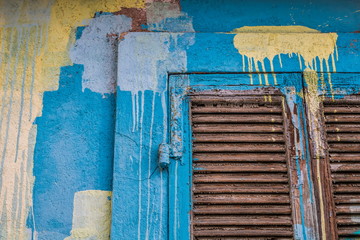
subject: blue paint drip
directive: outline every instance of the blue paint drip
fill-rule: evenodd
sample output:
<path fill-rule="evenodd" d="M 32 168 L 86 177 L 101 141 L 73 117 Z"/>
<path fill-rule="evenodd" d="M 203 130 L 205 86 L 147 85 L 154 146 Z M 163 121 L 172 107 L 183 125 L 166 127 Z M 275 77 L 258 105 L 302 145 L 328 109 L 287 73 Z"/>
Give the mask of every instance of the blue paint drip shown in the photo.
<path fill-rule="evenodd" d="M 73 200 L 75 192 L 90 189 L 112 191 L 112 169 L 114 136 L 113 131 L 115 122 L 114 118 L 115 100 L 114 95 L 110 94 L 104 97 L 100 94 L 92 92 L 88 89 L 82 92 L 82 81 L 83 65 L 78 65 L 61 67 L 59 91 L 44 92 L 42 116 L 36 119 L 38 128 L 34 159 L 34 166 L 35 184 L 33 193 L 34 211 L 34 219 L 28 222 L 28 227 L 34 229 L 34 221 L 40 239 L 48 239 L 50 235 L 52 240 L 62 239 L 70 234 L 72 224 Z"/>

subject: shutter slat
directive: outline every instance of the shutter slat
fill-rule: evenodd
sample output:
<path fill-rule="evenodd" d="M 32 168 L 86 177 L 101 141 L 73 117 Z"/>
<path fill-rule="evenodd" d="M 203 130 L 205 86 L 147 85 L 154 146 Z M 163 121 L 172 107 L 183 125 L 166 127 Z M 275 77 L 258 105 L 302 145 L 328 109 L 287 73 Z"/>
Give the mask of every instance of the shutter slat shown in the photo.
<path fill-rule="evenodd" d="M 251 133 L 231 134 L 227 134 L 225 133 L 220 135 L 218 134 L 197 134 L 195 139 L 194 137 L 193 141 L 196 142 L 224 142 L 228 143 L 233 142 L 248 142 L 267 143 L 280 143 L 284 142 L 284 136 L 281 134 L 256 134 L 256 135 Z"/>
<path fill-rule="evenodd" d="M 340 173 L 342 174 L 337 173 L 333 173 L 332 176 L 334 183 L 356 183 L 360 182 L 360 174 L 356 174 L 352 173 L 348 174 Z"/>
<path fill-rule="evenodd" d="M 225 173 L 221 174 L 216 174 L 211 173 L 207 174 L 194 174 L 193 179 L 194 183 L 225 183 L 223 182 L 232 183 L 268 183 L 266 182 L 275 183 L 286 183 L 288 182 L 288 178 L 287 174 L 270 174 L 250 173 L 252 174 L 243 173 L 229 174 Z"/>
<path fill-rule="evenodd" d="M 358 205 L 340 205 L 340 204 L 336 206 L 336 212 L 338 215 L 345 214 L 349 215 L 354 214 L 360 214 L 360 204 Z"/>
<path fill-rule="evenodd" d="M 231 106 L 221 106 L 221 105 L 216 107 L 210 106 L 198 106 L 194 107 L 191 109 L 192 113 L 247 113 L 245 114 L 252 113 L 272 114 L 275 113 L 280 114 L 282 113 L 282 109 L 280 107 L 276 106 L 267 106 L 247 107 L 235 107 L 235 108 Z"/>
<path fill-rule="evenodd" d="M 355 183 L 350 184 L 333 184 L 333 188 L 335 193 L 360 193 L 360 183 Z"/>
<path fill-rule="evenodd" d="M 330 153 L 330 161 L 333 162 L 360 162 L 360 153 Z"/>
<path fill-rule="evenodd" d="M 340 99 L 333 99 L 327 98 L 323 100 L 324 104 L 328 106 L 335 105 L 335 106 L 338 105 L 357 105 L 357 108 L 360 104 L 360 96 L 358 95 L 353 95 L 351 96 L 347 96 L 346 98 Z"/>
<path fill-rule="evenodd" d="M 329 151 L 332 152 L 359 152 L 360 150 L 360 143 L 329 143 Z"/>
<path fill-rule="evenodd" d="M 327 124 L 326 129 L 327 132 L 335 132 L 352 133 L 359 133 L 360 131 L 360 124 Z"/>
<path fill-rule="evenodd" d="M 217 226 L 227 226 L 231 225 L 234 226 L 238 225 L 245 226 L 254 226 L 264 225 L 268 226 L 275 225 L 291 225 L 291 216 L 271 216 L 267 215 L 259 216 L 245 216 L 241 215 L 237 216 L 230 216 L 226 215 L 224 216 L 210 215 L 206 216 L 198 215 L 193 218 L 194 224 L 201 226 L 210 226 L 208 225 Z"/>
<path fill-rule="evenodd" d="M 282 125 L 270 124 L 193 124 L 193 132 L 196 133 L 246 133 L 250 132 L 255 133 L 282 133 L 283 131 L 283 127 Z"/>
<path fill-rule="evenodd" d="M 194 236 L 218 236 L 216 237 L 228 236 L 255 237 L 279 237 L 277 236 L 284 237 L 289 237 L 293 236 L 293 232 L 292 227 L 285 226 L 279 227 L 266 227 L 260 228 L 256 226 L 251 227 L 250 225 L 246 227 L 216 227 L 218 228 L 210 227 L 196 227 L 193 232 Z"/>
<path fill-rule="evenodd" d="M 233 239 L 268 239 L 272 236 L 278 239 L 293 239 L 292 216 L 290 198 L 290 188 L 286 155 L 286 140 L 284 134 L 284 126 L 282 96 L 205 96 L 193 96 L 191 100 L 191 117 L 193 137 L 192 149 L 193 153 L 192 198 L 192 232 L 194 239 L 218 239 L 228 240 Z"/>
<path fill-rule="evenodd" d="M 235 143 L 231 144 L 221 143 L 194 143 L 193 146 L 193 152 L 285 152 L 285 146 L 282 144 L 272 144 L 250 143 Z"/>
<path fill-rule="evenodd" d="M 334 200 L 335 198 L 335 203 L 340 204 L 359 204 L 360 202 L 360 195 L 353 195 L 355 194 L 348 195 L 336 194 Z"/>
<path fill-rule="evenodd" d="M 337 216 L 337 223 L 340 225 L 360 225 L 360 215 L 354 215 L 350 216 L 340 215 L 342 216 Z"/>
<path fill-rule="evenodd" d="M 251 237 L 240 238 L 236 237 L 221 237 L 221 240 L 266 240 L 270 238 L 262 237 L 253 237 L 249 236 Z M 219 240 L 219 238 L 217 237 L 196 237 L 196 240 Z M 276 237 L 276 240 L 288 240 L 293 239 L 292 237 Z"/>
<path fill-rule="evenodd" d="M 225 115 L 221 114 L 194 114 L 192 117 L 192 122 L 195 123 L 282 123 L 282 116 L 277 115 L 251 114 L 252 115 L 246 114 L 233 114 L 229 115 L 229 114 Z"/>
<path fill-rule="evenodd" d="M 288 194 L 232 194 L 198 194 L 194 196 L 193 202 L 196 204 L 284 204 L 289 203 L 290 199 Z"/>
<path fill-rule="evenodd" d="M 349 226 L 351 227 L 345 226 L 341 226 L 341 224 L 338 228 L 338 230 L 339 236 L 343 236 L 338 239 L 341 240 L 355 240 L 354 238 L 350 239 L 347 237 L 356 237 L 354 236 L 360 237 L 360 235 L 359 228 L 360 230 L 360 225 L 356 226 Z M 358 239 L 357 237 L 356 239 Z"/>
<path fill-rule="evenodd" d="M 360 134 L 358 135 L 342 133 L 338 134 L 329 133 L 327 136 L 327 139 L 329 143 L 336 142 L 360 142 Z"/>
<path fill-rule="evenodd" d="M 336 122 L 343 123 L 359 123 L 360 121 L 360 115 L 356 115 L 352 114 L 346 115 L 333 114 L 331 115 L 326 115 L 325 117 L 325 121 L 329 123 L 338 123 Z"/>
<path fill-rule="evenodd" d="M 193 189 L 194 194 L 195 193 L 289 193 L 289 186 L 286 184 L 248 184 L 250 183 L 244 184 L 235 184 L 223 183 L 221 184 L 196 184 Z"/>
<path fill-rule="evenodd" d="M 196 162 L 200 161 L 203 162 L 258 162 L 285 162 L 285 155 L 283 154 L 269 153 L 194 153 L 193 156 L 193 161 Z"/>
<path fill-rule="evenodd" d="M 277 215 L 281 215 L 285 214 L 290 215 L 291 213 L 291 208 L 288 206 L 280 205 L 198 205 L 193 209 L 193 213 L 197 215 L 211 215 L 219 214 L 223 215 L 225 214 L 232 215 L 236 214 L 255 215 L 262 214 Z"/>
<path fill-rule="evenodd" d="M 331 165 L 331 171 L 334 172 L 360 172 L 360 163 L 337 163 L 339 164 L 334 163 L 332 164 Z"/>
<path fill-rule="evenodd" d="M 238 107 L 243 107 L 240 105 L 245 104 L 249 104 L 253 103 L 265 105 L 278 105 L 280 108 L 283 98 L 282 96 L 271 96 L 271 101 L 265 101 L 267 96 L 246 96 L 236 97 L 230 96 L 232 97 L 226 96 L 213 96 L 209 97 L 199 96 L 192 96 L 191 101 L 193 105 L 206 104 L 212 104 L 214 105 L 227 103 L 228 104 L 236 105 Z"/>
<path fill-rule="evenodd" d="M 193 165 L 194 169 L 194 172 L 283 172 L 287 173 L 287 168 L 286 164 L 274 163 L 219 163 L 198 163 Z"/>
<path fill-rule="evenodd" d="M 360 113 L 360 107 L 356 106 L 335 106 L 337 107 L 330 106 L 326 106 L 328 107 L 324 108 L 324 113 L 338 113 L 336 114 L 345 113 Z"/>

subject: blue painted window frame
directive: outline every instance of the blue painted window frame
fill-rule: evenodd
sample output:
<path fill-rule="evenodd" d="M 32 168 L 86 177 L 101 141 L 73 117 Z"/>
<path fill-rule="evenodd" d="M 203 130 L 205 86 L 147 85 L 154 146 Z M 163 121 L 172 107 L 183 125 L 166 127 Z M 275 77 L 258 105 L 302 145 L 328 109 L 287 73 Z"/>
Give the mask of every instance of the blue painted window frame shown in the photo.
<path fill-rule="evenodd" d="M 169 114 L 171 116 L 169 130 L 170 128 L 170 140 L 176 159 L 172 161 L 169 167 L 169 239 L 174 240 L 186 240 L 191 239 L 191 211 L 192 207 L 191 198 L 192 170 L 192 138 L 189 103 L 189 93 L 196 92 L 222 90 L 242 91 L 258 89 L 277 88 L 288 98 L 286 99 L 287 105 L 296 105 L 297 116 L 300 119 L 294 120 L 302 123 L 297 127 L 305 145 L 299 147 L 304 156 L 298 157 L 306 160 L 309 165 L 310 156 L 304 103 L 299 93 L 303 91 L 304 80 L 302 74 L 298 73 L 281 73 L 276 76 L 278 83 L 271 86 L 257 85 L 251 85 L 249 74 L 239 74 L 178 74 L 169 76 L 169 99 L 171 108 Z M 296 198 L 291 199 L 294 206 L 298 200 L 304 204 L 297 205 L 302 216 L 297 216 L 302 225 L 294 225 L 294 231 L 297 239 L 309 239 L 314 233 L 306 229 L 305 205 L 309 208 L 313 207 L 315 212 L 315 204 L 310 205 L 301 197 L 305 194 L 311 196 L 310 202 L 314 203 L 312 184 L 309 173 L 309 184 L 308 193 L 301 192 L 302 186 L 297 186 L 300 190 L 300 199 Z M 250 76 L 253 78 L 265 77 L 265 73 L 257 76 Z M 270 79 L 275 77 L 270 73 L 266 75 Z M 294 159 L 297 165 L 299 165 L 299 159 Z"/>

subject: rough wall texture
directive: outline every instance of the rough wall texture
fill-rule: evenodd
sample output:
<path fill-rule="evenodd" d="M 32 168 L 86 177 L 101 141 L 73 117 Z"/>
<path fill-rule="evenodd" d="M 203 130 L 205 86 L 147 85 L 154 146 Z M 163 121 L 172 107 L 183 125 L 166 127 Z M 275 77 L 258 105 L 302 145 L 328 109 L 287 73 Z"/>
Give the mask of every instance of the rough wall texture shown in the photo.
<path fill-rule="evenodd" d="M 241 54 L 248 63 L 241 66 L 247 71 L 271 71 L 282 63 L 280 54 L 296 54 L 296 63 L 312 69 L 325 68 L 336 71 L 336 47 L 337 33 L 360 31 L 360 5 L 358 1 L 278 1 L 235 1 L 231 0 L 217 1 L 164 0 L 158 1 L 146 0 L 1 0 L 0 5 L 0 178 L 0 239 L 109 239 L 111 213 L 110 208 L 113 174 L 116 96 L 116 89 L 130 93 L 130 99 L 124 98 L 124 106 L 130 108 L 132 113 L 131 127 L 134 132 L 141 131 L 145 111 L 147 121 L 157 117 L 166 119 L 165 96 L 166 83 L 158 79 L 166 77 L 167 72 L 184 72 L 207 62 L 187 60 L 196 57 L 190 52 L 203 52 L 201 40 L 196 42 L 192 35 L 180 38 L 182 47 L 178 47 L 177 37 L 156 33 L 138 37 L 127 33 L 133 31 L 178 32 L 178 36 L 184 36 L 185 32 L 230 32 L 239 34 L 226 40 L 234 46 L 229 55 Z M 301 32 L 327 32 L 317 50 L 288 43 L 302 37 Z M 150 232 L 147 227 L 138 227 L 138 239 L 165 239 L 162 230 Z M 150 182 L 137 185 L 146 199 L 153 193 Z M 255 46 L 247 43 L 265 45 L 275 39 L 275 49 L 252 51 Z M 137 176 L 130 176 L 139 180 L 149 178 L 153 171 L 142 171 L 139 167 Z M 220 50 L 216 55 L 207 56 L 214 59 L 214 65 L 227 61 Z M 150 201 L 146 201 L 139 211 L 150 217 Z M 150 150 L 143 163 L 151 162 L 149 157 L 156 149 L 151 149 L 151 138 L 141 139 L 149 142 Z M 282 38 L 281 33 L 295 31 L 294 39 Z M 271 26 L 301 25 L 306 27 L 255 27 L 264 25 Z M 119 42 L 129 50 L 121 53 L 117 51 Z M 119 55 L 128 57 L 129 61 L 118 64 Z M 264 34 L 253 36 L 240 34 L 246 31 Z M 150 110 L 155 103 L 163 108 L 156 112 Z M 139 73 L 134 76 L 130 69 L 138 65 Z M 144 101 L 153 103 L 148 110 L 144 109 Z M 167 132 L 160 124 L 155 130 Z M 267 84 L 268 79 L 261 78 L 256 80 Z M 122 79 L 117 79 L 118 71 L 123 72 Z M 131 58 L 132 55 L 143 55 L 143 58 Z M 252 68 L 254 61 L 259 69 Z M 151 128 L 153 124 L 149 122 L 146 126 Z M 250 25 L 255 28 L 243 28 Z M 113 239 L 122 239 L 118 235 Z M 144 218 L 150 223 L 149 217 Z"/>

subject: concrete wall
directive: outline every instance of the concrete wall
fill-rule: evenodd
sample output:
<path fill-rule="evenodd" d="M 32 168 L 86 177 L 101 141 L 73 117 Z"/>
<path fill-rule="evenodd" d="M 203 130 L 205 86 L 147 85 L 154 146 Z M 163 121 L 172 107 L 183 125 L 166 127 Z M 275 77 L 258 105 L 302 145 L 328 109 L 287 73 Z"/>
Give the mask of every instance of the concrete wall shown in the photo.
<path fill-rule="evenodd" d="M 153 79 L 168 71 L 185 71 L 194 68 L 192 64 L 207 64 L 197 61 L 187 61 L 191 56 L 190 46 L 201 53 L 201 41 L 190 37 L 183 43 L 184 49 L 173 48 L 174 40 L 157 34 L 141 37 L 139 47 L 133 50 L 134 35 L 127 36 L 128 32 L 230 32 L 245 26 L 286 26 L 299 25 L 309 28 L 305 31 L 316 32 L 352 33 L 360 30 L 360 4 L 356 1 L 317 0 L 313 1 L 275 1 L 261 0 L 257 1 L 173 0 L 154 1 L 150 0 L 1 0 L 0 5 L 0 147 L 0 239 L 109 239 L 110 228 L 113 173 L 115 130 L 116 89 L 132 93 L 132 102 L 142 93 L 147 99 L 161 105 L 160 85 Z M 126 69 L 137 65 L 147 78 L 137 79 L 130 75 L 118 80 L 118 64 Z M 255 56 L 243 51 L 244 55 L 258 61 L 284 52 L 260 53 Z M 312 54 L 328 59 L 335 49 L 333 44 L 328 54 L 326 46 Z M 117 62 L 134 54 L 143 55 L 142 62 Z M 247 40 L 239 37 L 231 54 L 236 54 Z M 280 32 L 299 31 L 288 28 L 274 28 L 266 31 Z M 118 44 L 129 45 L 128 52 L 118 52 Z M 224 59 L 212 55 L 215 64 L 220 64 Z M 131 103 L 124 100 L 123 105 L 132 108 Z M 258 32 L 260 28 L 253 28 L 247 31 Z M 300 53 L 304 57 L 312 58 L 306 53 Z M 171 66 L 159 69 L 158 65 Z M 118 124 L 125 120 L 118 117 Z M 152 240 L 158 238 L 150 234 Z M 113 239 L 121 239 L 119 235 Z"/>

